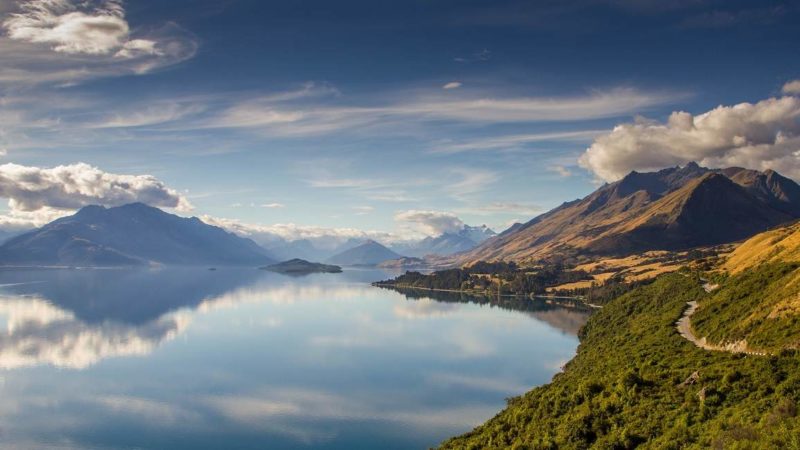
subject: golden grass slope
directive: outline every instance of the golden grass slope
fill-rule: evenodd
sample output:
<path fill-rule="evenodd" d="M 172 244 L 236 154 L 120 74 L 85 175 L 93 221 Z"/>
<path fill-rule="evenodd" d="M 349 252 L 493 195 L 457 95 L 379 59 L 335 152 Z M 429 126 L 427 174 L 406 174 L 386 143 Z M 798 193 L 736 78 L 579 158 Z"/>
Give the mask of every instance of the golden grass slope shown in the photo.
<path fill-rule="evenodd" d="M 800 221 L 795 223 L 759 234 L 743 243 L 732 253 L 723 266 L 724 270 L 734 274 L 764 263 L 773 262 L 800 262 Z"/>

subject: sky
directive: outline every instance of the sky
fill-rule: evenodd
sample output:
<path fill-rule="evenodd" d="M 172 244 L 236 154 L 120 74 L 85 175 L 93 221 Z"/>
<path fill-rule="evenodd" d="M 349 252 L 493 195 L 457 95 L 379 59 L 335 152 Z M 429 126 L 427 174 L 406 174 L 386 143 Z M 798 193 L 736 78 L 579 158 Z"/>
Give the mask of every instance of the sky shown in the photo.
<path fill-rule="evenodd" d="M 17 229 L 38 225 L 88 204 L 117 205 L 137 200 L 184 215 L 195 215 L 243 234 L 264 233 L 291 239 L 329 235 L 343 237 L 367 234 L 393 241 L 431 234 L 485 223 L 498 231 L 587 193 L 634 170 L 652 170 L 697 161 L 709 167 L 742 166 L 760 170 L 771 168 L 800 180 L 800 5 L 789 1 L 641 0 L 516 1 L 438 0 L 294 0 L 171 0 L 0 0 L 0 196 L 9 202 L 0 214 L 0 228 Z"/>

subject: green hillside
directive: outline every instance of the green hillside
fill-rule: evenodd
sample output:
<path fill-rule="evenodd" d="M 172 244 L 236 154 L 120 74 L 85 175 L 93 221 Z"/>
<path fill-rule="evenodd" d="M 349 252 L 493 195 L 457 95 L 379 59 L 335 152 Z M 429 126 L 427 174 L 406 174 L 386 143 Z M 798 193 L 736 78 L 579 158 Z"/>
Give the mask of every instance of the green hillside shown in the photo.
<path fill-rule="evenodd" d="M 721 448 L 800 448 L 800 421 L 797 417 L 797 403 L 800 399 L 800 357 L 788 350 L 766 357 L 701 350 L 677 334 L 675 324 L 689 301 L 699 301 L 702 310 L 708 302 L 733 291 L 725 287 L 718 293 L 707 294 L 701 287 L 702 282 L 696 275 L 684 273 L 661 276 L 654 284 L 639 288 L 614 300 L 591 318 L 581 333 L 581 343 L 576 356 L 552 382 L 511 400 L 505 410 L 472 432 L 445 442 L 441 448 L 465 449 L 504 448 L 528 449 Z M 757 283 L 740 283 L 741 295 L 750 295 L 746 289 L 763 290 L 764 286 Z M 771 279 L 774 283 L 781 283 L 784 269 L 776 268 Z M 724 284 L 743 282 L 741 278 L 730 278 Z"/>

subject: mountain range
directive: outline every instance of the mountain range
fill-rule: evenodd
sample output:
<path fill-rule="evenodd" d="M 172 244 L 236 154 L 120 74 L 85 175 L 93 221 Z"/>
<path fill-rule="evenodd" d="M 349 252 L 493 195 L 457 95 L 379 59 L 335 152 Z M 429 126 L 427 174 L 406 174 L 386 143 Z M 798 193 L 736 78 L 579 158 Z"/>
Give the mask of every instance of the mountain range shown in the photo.
<path fill-rule="evenodd" d="M 117 207 L 86 206 L 73 215 L 56 220 L 40 228 L 9 239 L 0 248 L 0 264 L 12 265 L 125 266 L 151 264 L 190 265 L 260 265 L 274 262 L 267 252 L 251 240 L 240 237 L 217 227 L 206 224 L 196 217 L 188 218 L 180 217 L 141 203 L 133 203 Z"/>
<path fill-rule="evenodd" d="M 392 245 L 391 249 L 397 253 L 412 257 L 422 257 L 428 255 L 438 255 L 445 256 L 467 251 L 474 248 L 484 241 L 496 235 L 494 231 L 485 225 L 475 227 L 464 225 L 463 229 L 453 232 L 446 232 L 436 236 L 427 237 L 419 241 L 408 243 Z"/>
<path fill-rule="evenodd" d="M 373 240 L 368 240 L 362 244 L 337 254 L 329 258 L 326 262 L 332 264 L 347 266 L 374 266 L 386 261 L 401 258 L 401 255 L 398 254 L 379 243 Z"/>
<path fill-rule="evenodd" d="M 651 250 L 675 250 L 738 241 L 775 226 L 800 217 L 800 185 L 772 170 L 761 172 L 742 168 L 708 169 L 691 162 L 683 167 L 676 167 L 649 173 L 632 172 L 619 181 L 605 185 L 584 198 L 566 203 L 523 224 L 518 224 L 467 252 L 457 255 L 456 264 L 467 264 L 481 260 L 512 260 L 523 262 L 561 257 L 603 255 L 622 255 Z"/>

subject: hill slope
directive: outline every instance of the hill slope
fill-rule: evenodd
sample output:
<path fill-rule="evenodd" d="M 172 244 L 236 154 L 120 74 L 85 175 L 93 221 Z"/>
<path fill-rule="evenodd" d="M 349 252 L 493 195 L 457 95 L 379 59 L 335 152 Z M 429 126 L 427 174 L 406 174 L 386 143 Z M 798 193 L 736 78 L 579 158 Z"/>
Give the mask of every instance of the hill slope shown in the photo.
<path fill-rule="evenodd" d="M 74 215 L 56 220 L 38 229 L 13 238 L 0 246 L 0 263 L 8 265 L 68 265 L 91 266 L 118 266 L 154 263 L 177 265 L 256 265 L 273 262 L 266 252 L 251 240 L 239 237 L 220 228 L 206 224 L 197 218 L 183 218 L 140 203 L 135 203 L 113 208 L 94 206 L 84 207 Z"/>
<path fill-rule="evenodd" d="M 686 274 L 669 274 L 652 283 L 614 300 L 590 318 L 580 334 L 581 342 L 576 357 L 547 385 L 536 388 L 520 397 L 511 399 L 506 409 L 473 431 L 444 443 L 441 448 L 464 449 L 494 449 L 523 448 L 538 449 L 675 448 L 796 448 L 800 443 L 800 421 L 797 416 L 797 406 L 800 399 L 800 358 L 793 352 L 770 357 L 749 357 L 699 349 L 678 335 L 674 325 L 689 301 L 704 301 L 708 296 L 700 287 L 700 280 Z"/>
<path fill-rule="evenodd" d="M 332 264 L 348 266 L 371 266 L 376 265 L 388 260 L 401 258 L 401 255 L 394 252 L 374 240 L 369 240 L 362 244 L 344 251 L 333 256 L 326 261 Z"/>
<path fill-rule="evenodd" d="M 800 216 L 800 185 L 772 171 L 760 172 L 738 168 L 710 170 L 692 163 L 682 168 L 672 168 L 652 173 L 631 173 L 620 181 L 604 186 L 585 198 L 564 204 L 524 224 L 518 225 L 459 257 L 457 262 L 465 264 L 481 260 L 510 260 L 523 261 L 583 255 L 620 255 L 651 250 L 677 250 L 740 240 Z"/>

